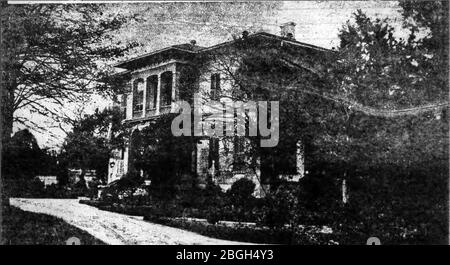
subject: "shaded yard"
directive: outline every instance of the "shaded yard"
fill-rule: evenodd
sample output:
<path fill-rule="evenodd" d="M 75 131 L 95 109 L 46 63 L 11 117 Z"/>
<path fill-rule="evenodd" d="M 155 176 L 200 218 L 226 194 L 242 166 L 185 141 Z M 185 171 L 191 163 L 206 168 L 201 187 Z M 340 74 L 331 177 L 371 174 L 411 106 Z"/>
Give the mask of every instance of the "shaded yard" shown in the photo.
<path fill-rule="evenodd" d="M 32 244 L 55 245 L 66 245 L 66 240 L 71 237 L 75 237 L 79 238 L 82 244 L 91 245 L 104 245 L 105 243 L 86 232 L 65 222 L 62 219 L 48 215 L 39 213 L 27 212 L 14 207 L 3 208 L 3 227 L 2 244 L 11 245 L 25 245 Z"/>

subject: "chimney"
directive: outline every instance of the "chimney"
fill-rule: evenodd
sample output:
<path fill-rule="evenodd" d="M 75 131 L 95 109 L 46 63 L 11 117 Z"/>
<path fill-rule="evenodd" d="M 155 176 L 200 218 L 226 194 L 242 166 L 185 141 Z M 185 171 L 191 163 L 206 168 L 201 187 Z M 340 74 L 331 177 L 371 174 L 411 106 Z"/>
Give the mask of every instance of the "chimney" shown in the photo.
<path fill-rule="evenodd" d="M 296 23 L 292 22 L 289 22 L 285 23 L 280 26 L 281 30 L 281 37 L 290 39 L 295 40 L 295 29 Z"/>

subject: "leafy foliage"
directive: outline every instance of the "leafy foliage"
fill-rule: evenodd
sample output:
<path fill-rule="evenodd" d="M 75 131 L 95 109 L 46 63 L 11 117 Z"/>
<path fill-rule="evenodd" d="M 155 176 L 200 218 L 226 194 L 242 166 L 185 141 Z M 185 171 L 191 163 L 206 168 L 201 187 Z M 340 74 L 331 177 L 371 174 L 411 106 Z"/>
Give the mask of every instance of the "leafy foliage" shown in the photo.
<path fill-rule="evenodd" d="M 241 178 L 233 183 L 229 191 L 228 190 L 228 195 L 230 196 L 232 201 L 233 201 L 238 205 L 243 205 L 251 199 L 256 186 L 254 182 L 246 178 Z"/>
<path fill-rule="evenodd" d="M 14 134 L 10 142 L 4 147 L 2 157 L 2 175 L 6 178 L 14 178 L 33 179 L 38 173 L 41 167 L 41 163 L 44 153 L 39 147 L 35 138 L 28 130 L 23 130 Z"/>
<path fill-rule="evenodd" d="M 122 147 L 126 140 L 126 130 L 121 124 L 121 113 L 117 108 L 107 109 L 101 111 L 97 111 L 91 115 L 85 115 L 85 117 L 76 123 L 72 131 L 67 136 L 61 152 L 61 159 L 65 161 L 68 167 L 79 168 L 84 171 L 88 169 L 95 169 L 97 176 L 101 179 L 106 180 L 109 158 L 111 150 Z"/>
<path fill-rule="evenodd" d="M 183 174 L 191 172 L 191 164 L 193 140 L 191 137 L 174 137 L 171 132 L 170 126 L 174 115 L 169 114 L 163 116 L 152 124 L 141 131 L 134 131 L 131 137 L 132 141 L 130 160 L 137 171 L 142 170 L 152 182 L 152 186 L 156 187 L 168 195 L 174 193 L 176 186 L 179 182 Z M 192 186 L 194 183 L 188 183 L 187 186 Z"/>
<path fill-rule="evenodd" d="M 4 39 L 1 44 L 5 82 L 2 88 L 2 110 L 4 137 L 9 138 L 13 121 L 40 129 L 44 129 L 41 125 L 24 116 L 20 116 L 17 110 L 25 108 L 33 112 L 62 121 L 65 113 L 58 113 L 56 106 L 63 106 L 70 102 L 78 103 L 94 92 L 103 92 L 110 91 L 115 80 L 109 79 L 109 69 L 101 64 L 122 55 L 136 45 L 132 44 L 120 43 L 115 40 L 114 32 L 131 18 L 106 11 L 105 6 L 89 4 L 84 5 L 10 5 L 5 2 L 1 4 L 2 32 Z"/>
<path fill-rule="evenodd" d="M 276 100 L 280 102 L 281 139 L 292 140 L 288 145 L 280 142 L 281 146 L 291 146 L 301 139 L 305 144 L 306 167 L 309 172 L 304 178 L 315 178 L 304 191 L 291 193 L 279 190 L 269 197 L 275 207 L 266 210 L 266 219 L 274 225 L 281 225 L 287 221 L 327 223 L 348 234 L 359 234 L 352 243 L 377 230 L 387 238 L 386 242 L 442 242 L 441 234 L 446 234 L 444 211 L 445 189 L 431 189 L 440 182 L 443 187 L 447 187 L 448 163 L 448 102 L 447 98 L 448 80 L 448 48 L 437 38 L 443 35 L 447 27 L 448 13 L 447 7 L 434 11 L 433 7 L 444 5 L 436 2 L 404 4 L 405 31 L 411 32 L 406 40 L 394 37 L 394 29 L 387 19 L 369 19 L 361 10 L 354 13 L 354 22 L 348 22 L 340 32 L 341 46 L 334 52 L 322 57 L 322 66 L 309 67 L 317 58 L 312 54 L 297 54 L 286 45 L 282 48 L 270 49 L 270 45 L 261 47 L 250 39 L 239 40 L 236 46 L 209 56 L 231 80 L 234 100 Z M 248 156 L 261 158 L 261 165 L 273 164 L 272 169 L 279 165 L 282 158 L 289 157 L 288 148 L 281 148 L 284 153 L 258 148 L 259 138 L 255 137 L 247 151 Z M 344 178 L 349 182 L 350 205 L 343 204 L 340 197 L 333 195 L 327 200 L 327 193 L 316 188 L 325 183 L 336 194 L 340 194 L 340 183 Z M 420 218 L 415 217 L 427 204 L 420 199 L 423 193 L 430 197 L 428 219 L 432 213 L 443 218 L 429 226 Z M 302 197 L 308 200 L 290 209 L 287 202 Z M 252 168 L 257 160 L 251 158 L 246 166 Z M 272 178 L 280 172 L 266 171 Z M 237 73 L 229 70 L 236 66 L 239 61 Z M 291 216 L 284 221 L 274 217 Z M 396 201 L 396 205 L 391 205 L 388 200 Z M 301 213 L 306 207 L 308 214 Z M 326 170 L 320 174 L 320 167 Z M 302 55 L 302 60 L 295 60 Z"/>

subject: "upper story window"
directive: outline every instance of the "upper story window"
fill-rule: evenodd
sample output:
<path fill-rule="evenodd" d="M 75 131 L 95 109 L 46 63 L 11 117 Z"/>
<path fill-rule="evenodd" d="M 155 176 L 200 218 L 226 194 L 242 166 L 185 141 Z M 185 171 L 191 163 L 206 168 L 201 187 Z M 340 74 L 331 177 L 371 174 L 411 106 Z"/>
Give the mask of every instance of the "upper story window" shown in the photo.
<path fill-rule="evenodd" d="M 147 78 L 147 85 L 146 90 L 147 88 L 146 95 L 146 109 L 154 109 L 156 108 L 157 94 L 158 79 L 157 75 L 153 75 Z"/>
<path fill-rule="evenodd" d="M 162 74 L 161 75 L 161 92 L 160 90 L 161 96 L 161 106 L 166 106 L 171 104 L 172 94 L 173 76 L 172 72 L 169 71 Z"/>
<path fill-rule="evenodd" d="M 218 73 L 211 75 L 211 98 L 215 100 L 216 99 L 218 99 L 220 92 L 220 74 Z"/>
<path fill-rule="evenodd" d="M 138 79 L 133 82 L 133 112 L 141 112 L 143 109 L 144 89 L 144 80 L 142 79 Z"/>

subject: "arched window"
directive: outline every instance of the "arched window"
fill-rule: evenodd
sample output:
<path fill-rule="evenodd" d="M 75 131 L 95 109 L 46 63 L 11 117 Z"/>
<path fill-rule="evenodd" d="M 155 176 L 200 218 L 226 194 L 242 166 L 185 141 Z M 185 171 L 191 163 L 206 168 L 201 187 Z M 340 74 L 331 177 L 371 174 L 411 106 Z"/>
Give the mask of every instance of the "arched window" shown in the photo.
<path fill-rule="evenodd" d="M 133 112 L 142 112 L 143 108 L 144 90 L 144 80 L 140 78 L 140 79 L 135 80 L 133 83 Z"/>
<path fill-rule="evenodd" d="M 169 72 L 164 72 L 161 76 L 161 106 L 166 106 L 171 104 L 172 92 L 172 81 L 173 79 L 172 72 L 168 71 Z"/>
<path fill-rule="evenodd" d="M 152 109 L 156 108 L 157 93 L 158 79 L 157 75 L 153 75 L 147 78 L 147 85 L 146 90 L 147 88 L 146 95 L 146 109 Z"/>

